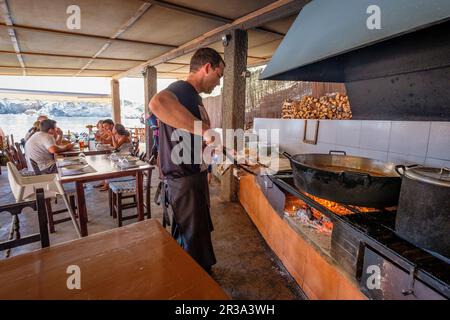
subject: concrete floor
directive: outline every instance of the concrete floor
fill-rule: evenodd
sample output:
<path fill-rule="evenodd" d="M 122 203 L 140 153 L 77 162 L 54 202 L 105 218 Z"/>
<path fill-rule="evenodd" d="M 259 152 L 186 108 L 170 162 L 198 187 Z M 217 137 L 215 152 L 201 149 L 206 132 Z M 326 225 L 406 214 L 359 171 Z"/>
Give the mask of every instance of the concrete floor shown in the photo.
<path fill-rule="evenodd" d="M 220 200 L 220 185 L 218 181 L 213 181 L 211 185 L 211 196 L 212 218 L 215 229 L 212 235 L 213 243 L 218 263 L 212 268 L 212 276 L 232 299 L 288 299 L 304 299 L 304 295 L 299 287 L 267 245 L 239 203 L 227 203 Z M 109 214 L 107 199 L 107 192 L 101 192 L 87 184 L 85 191 L 86 195 L 89 221 L 88 226 L 89 235 L 117 227 L 116 222 Z M 51 235 L 50 240 L 52 245 L 77 238 L 71 221 L 56 225 L 56 232 Z M 37 232 L 37 219 L 35 213 L 28 207 L 21 216 L 21 233 L 25 235 L 30 233 Z M 0 178 L 0 205 L 14 202 L 8 182 L 6 168 L 3 166 Z M 11 216 L 3 211 L 0 215 L 0 242 L 8 238 Z M 12 256 L 40 248 L 38 244 L 32 244 L 12 250 Z M 152 218 L 161 221 L 162 209 L 153 203 L 152 208 Z M 152 199 L 159 179 L 155 176 L 152 180 Z M 61 199 L 54 208 L 63 207 Z M 0 259 L 5 259 L 5 252 L 0 252 Z M 137 222 L 134 220 L 128 220 L 125 224 Z M 129 209 L 130 214 L 133 209 Z"/>

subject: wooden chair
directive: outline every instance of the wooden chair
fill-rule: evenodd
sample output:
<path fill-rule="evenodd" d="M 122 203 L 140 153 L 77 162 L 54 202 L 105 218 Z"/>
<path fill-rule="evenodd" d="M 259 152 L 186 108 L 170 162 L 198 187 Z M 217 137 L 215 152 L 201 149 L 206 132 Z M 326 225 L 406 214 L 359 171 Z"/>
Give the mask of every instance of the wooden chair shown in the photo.
<path fill-rule="evenodd" d="M 20 158 L 19 154 L 14 146 L 10 145 L 8 145 L 6 149 L 4 151 L 7 157 L 9 162 L 13 164 L 17 169 L 21 176 L 30 176 L 35 175 L 35 173 L 27 168 L 26 162 L 26 159 L 25 161 L 25 165 L 26 167 L 23 167 L 23 164 Z"/>
<path fill-rule="evenodd" d="M 8 161 L 12 163 L 19 171 L 22 169 L 21 164 L 19 159 L 18 154 L 13 146 L 9 145 L 5 150 L 7 157 L 8 157 Z"/>
<path fill-rule="evenodd" d="M 123 215 L 123 210 L 137 207 L 136 181 L 134 180 L 120 181 L 113 181 L 109 183 L 109 200 L 110 214 L 113 218 L 117 218 L 118 225 L 120 228 L 125 220 L 133 219 L 138 217 L 137 214 L 126 216 Z M 144 188 L 145 192 L 144 207 L 146 210 L 147 219 L 151 219 L 151 204 L 150 193 L 152 172 L 154 168 L 153 167 L 144 172 Z M 127 203 L 123 201 L 127 199 L 132 199 L 132 201 Z"/>
<path fill-rule="evenodd" d="M 35 191 L 36 200 L 32 201 L 18 203 L 5 205 L 0 206 L 0 212 L 9 212 L 12 216 L 12 221 L 8 240 L 0 243 L 0 251 L 7 250 L 6 257 L 9 257 L 11 249 L 31 243 L 40 241 L 42 248 L 50 246 L 49 234 L 47 226 L 47 216 L 45 202 L 44 190 L 40 188 Z M 27 237 L 22 237 L 20 233 L 20 223 L 19 216 L 25 207 L 30 207 L 37 211 L 39 226 L 39 233 L 26 236 Z"/>
<path fill-rule="evenodd" d="M 23 169 L 28 169 L 28 167 L 26 159 L 24 154 L 24 150 L 21 149 L 23 148 L 21 144 L 21 143 L 16 142 L 15 145 L 15 146 L 17 157 L 19 161 L 22 170 Z"/>
<path fill-rule="evenodd" d="M 68 212 L 68 209 L 64 209 L 53 211 L 51 203 L 51 198 L 45 199 L 47 210 L 48 218 L 48 222 L 50 230 L 50 234 L 55 232 L 55 225 L 64 222 L 71 221 L 71 217 L 68 217 L 56 220 L 53 216 L 61 213 Z M 65 191 L 69 198 L 69 204 L 73 211 L 76 218 L 78 217 L 76 211 L 77 209 L 75 199 L 75 184 L 69 184 L 69 187 L 64 187 L 64 191 Z M 36 176 L 43 175 L 37 163 L 32 159 L 29 160 Z"/>
<path fill-rule="evenodd" d="M 139 154 L 139 140 L 137 140 L 132 142 L 132 149 L 130 153 L 134 156 L 138 156 Z"/>

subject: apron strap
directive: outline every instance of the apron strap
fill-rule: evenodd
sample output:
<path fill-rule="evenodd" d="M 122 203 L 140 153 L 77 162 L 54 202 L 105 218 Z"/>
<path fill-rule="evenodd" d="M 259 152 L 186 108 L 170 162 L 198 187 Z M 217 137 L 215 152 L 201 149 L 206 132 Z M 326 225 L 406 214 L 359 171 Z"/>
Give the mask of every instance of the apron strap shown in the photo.
<path fill-rule="evenodd" d="M 163 182 L 161 181 L 160 181 L 157 187 L 157 189 L 154 196 L 154 203 L 159 206 L 161 202 L 160 200 L 161 196 L 161 191 L 163 186 Z"/>
<path fill-rule="evenodd" d="M 168 211 L 169 204 L 168 195 L 168 189 L 167 184 L 164 180 L 160 183 L 162 184 L 161 191 L 161 200 L 163 211 L 163 219 L 162 223 L 164 228 L 167 226 L 171 226 Z"/>

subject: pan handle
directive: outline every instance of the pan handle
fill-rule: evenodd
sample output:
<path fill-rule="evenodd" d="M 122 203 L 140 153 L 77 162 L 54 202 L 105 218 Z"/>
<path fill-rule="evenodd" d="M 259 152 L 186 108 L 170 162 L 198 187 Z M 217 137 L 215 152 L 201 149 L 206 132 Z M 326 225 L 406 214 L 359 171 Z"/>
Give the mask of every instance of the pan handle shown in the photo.
<path fill-rule="evenodd" d="M 450 168 L 444 167 L 443 167 L 440 172 L 440 176 L 442 177 L 443 176 L 445 171 L 449 172 L 450 174 Z"/>
<path fill-rule="evenodd" d="M 345 156 L 347 155 L 345 151 L 335 150 L 330 150 L 329 153 L 329 155 L 332 155 L 334 153 L 340 153 L 345 155 Z"/>
<path fill-rule="evenodd" d="M 292 155 L 285 151 L 281 153 L 283 154 L 281 155 L 283 155 L 287 158 L 291 160 L 292 156 Z"/>
<path fill-rule="evenodd" d="M 412 168 L 416 167 L 420 167 L 422 165 L 414 164 L 412 165 L 407 165 L 409 166 L 401 165 L 396 165 L 395 167 L 395 171 L 401 176 L 403 176 L 406 170 Z"/>
<path fill-rule="evenodd" d="M 406 170 L 406 167 L 403 165 L 396 165 L 395 167 L 395 171 L 401 176 L 403 176 Z"/>

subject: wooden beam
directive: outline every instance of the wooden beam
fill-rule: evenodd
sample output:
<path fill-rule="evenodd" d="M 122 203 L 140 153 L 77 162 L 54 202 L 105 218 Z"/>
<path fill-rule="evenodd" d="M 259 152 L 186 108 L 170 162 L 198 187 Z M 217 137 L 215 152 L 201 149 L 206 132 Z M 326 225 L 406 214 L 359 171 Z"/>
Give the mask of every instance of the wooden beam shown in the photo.
<path fill-rule="evenodd" d="M 120 95 L 120 85 L 118 80 L 112 79 L 111 82 L 111 90 L 112 110 L 112 115 L 114 123 L 121 123 L 121 116 Z"/>
<path fill-rule="evenodd" d="M 17 39 L 15 31 L 13 28 L 13 23 L 8 6 L 6 0 L 0 0 L 0 8 L 3 14 L 2 15 L 5 21 L 5 25 L 7 26 L 7 31 L 11 40 L 12 44 L 13 47 L 20 65 L 21 65 L 23 76 L 26 76 L 26 72 L 25 65 L 23 59 Z"/>
<path fill-rule="evenodd" d="M 79 68 L 69 68 L 49 67 L 26 67 L 26 69 L 31 70 L 42 70 L 40 69 L 47 70 L 60 70 L 65 71 L 63 70 L 70 71 L 79 71 Z M 99 69 L 85 69 L 85 71 L 99 71 L 116 72 L 120 72 L 121 70 L 100 69 Z M 17 69 L 21 67 L 11 66 L 1 66 L 0 64 L 0 68 L 9 69 Z"/>
<path fill-rule="evenodd" d="M 23 55 L 42 56 L 52 57 L 71 58 L 91 59 L 91 56 L 68 55 L 61 54 L 45 53 L 33 52 L 29 52 L 21 50 L 21 54 Z M 101 58 L 96 58 L 97 60 L 108 61 L 115 61 L 122 62 L 120 61 L 133 62 L 144 62 L 147 60 L 141 60 L 122 58 L 107 58 L 103 57 Z M 15 53 L 17 52 L 13 51 L 0 50 L 0 54 L 17 54 Z"/>
<path fill-rule="evenodd" d="M 274 10 L 263 10 L 260 12 L 253 15 L 251 19 L 237 19 L 241 21 L 236 22 L 237 28 L 241 29 L 246 30 L 253 28 L 256 26 L 263 25 L 267 23 L 281 19 L 293 15 L 297 15 L 304 6 L 312 0 L 293 0 L 291 1 L 285 1 L 285 5 L 277 6 L 277 3 L 281 1 L 277 1 L 266 7 L 274 6 L 277 8 Z"/>
<path fill-rule="evenodd" d="M 149 117 L 150 113 L 149 107 L 149 103 L 151 99 L 157 92 L 157 71 L 155 67 L 147 67 L 143 73 L 144 79 L 144 107 L 145 121 Z M 153 132 L 145 122 L 145 133 L 146 151 L 147 159 L 151 158 L 151 151 L 153 144 Z"/>
<path fill-rule="evenodd" d="M 151 3 L 145 3 L 141 5 L 141 6 L 135 13 L 132 17 L 125 22 L 113 36 L 111 36 L 109 40 L 93 55 L 91 60 L 86 63 L 79 71 L 75 76 L 77 76 L 80 74 L 92 64 L 98 56 L 108 49 L 111 45 L 113 40 L 120 36 L 122 34 L 135 23 L 138 19 L 144 15 L 147 10 L 151 7 Z"/>
<path fill-rule="evenodd" d="M 255 67 L 267 64 L 270 60 L 270 58 L 265 58 L 267 59 L 262 59 L 256 62 L 248 64 L 248 67 Z"/>
<path fill-rule="evenodd" d="M 150 60 L 136 67 L 132 68 L 125 72 L 114 75 L 113 78 L 118 79 L 125 77 L 130 74 L 135 73 L 139 73 L 147 66 L 155 66 L 194 51 L 201 47 L 210 45 L 220 40 L 222 36 L 236 29 L 242 29 L 246 30 L 269 22 L 275 20 L 298 13 L 304 5 L 311 0 L 278 0 L 265 7 L 264 7 L 221 27 L 216 28 L 168 52 Z"/>
<path fill-rule="evenodd" d="M 145 0 L 145 1 L 154 5 L 167 8 L 186 13 L 193 15 L 228 24 L 233 22 L 233 19 L 231 19 L 221 16 L 207 12 L 171 3 L 165 1 L 153 0 Z M 264 32 L 274 34 L 280 36 L 284 36 L 285 34 L 267 28 L 261 27 L 257 27 L 256 29 Z"/>
<path fill-rule="evenodd" d="M 110 40 L 110 37 L 80 33 L 57 30 L 44 28 L 32 27 L 19 25 L 15 25 L 10 27 L 15 30 L 31 31 L 35 31 L 48 33 L 53 34 L 75 36 L 82 38 L 87 38 L 99 40 L 103 40 L 107 41 Z M 161 43 L 149 42 L 134 40 L 118 39 L 114 39 L 113 43 L 114 42 L 120 42 L 132 45 L 135 44 L 139 44 L 157 46 L 171 48 L 176 48 L 176 46 L 168 44 Z M 0 22 L 0 28 L 10 28 L 5 24 Z"/>
<path fill-rule="evenodd" d="M 229 148 L 231 144 L 233 150 L 238 150 L 234 145 L 234 141 L 228 141 L 226 133 L 227 129 L 243 129 L 245 122 L 245 108 L 246 86 L 246 78 L 242 75 L 247 69 L 247 59 L 248 43 L 247 32 L 243 30 L 233 30 L 228 44 L 225 48 L 225 61 L 226 67 L 224 73 L 224 79 L 222 99 L 222 127 L 224 146 Z M 223 200 L 228 201 L 233 201 L 237 200 L 237 194 L 238 188 L 233 174 L 233 170 L 229 170 L 222 176 L 221 183 Z"/>

